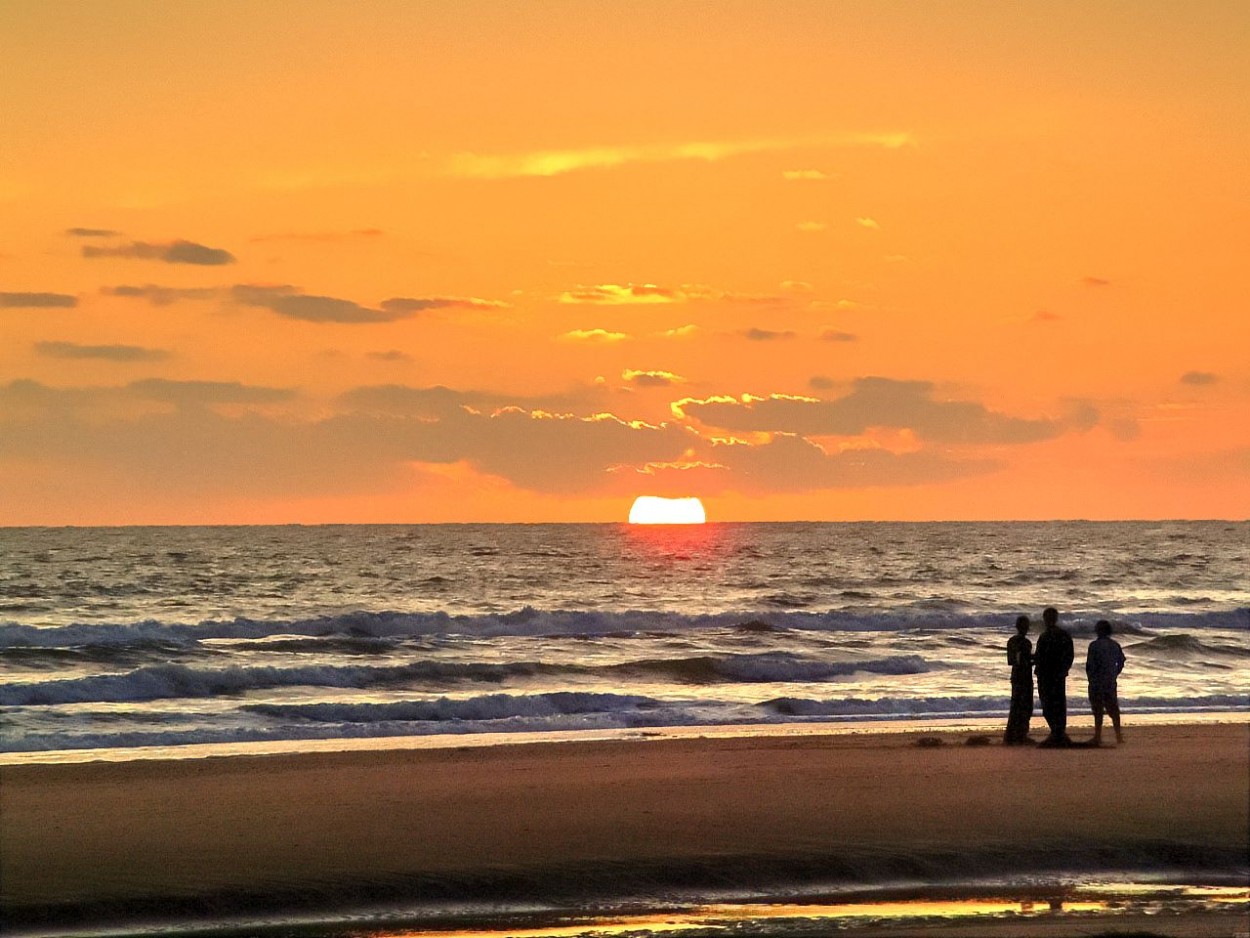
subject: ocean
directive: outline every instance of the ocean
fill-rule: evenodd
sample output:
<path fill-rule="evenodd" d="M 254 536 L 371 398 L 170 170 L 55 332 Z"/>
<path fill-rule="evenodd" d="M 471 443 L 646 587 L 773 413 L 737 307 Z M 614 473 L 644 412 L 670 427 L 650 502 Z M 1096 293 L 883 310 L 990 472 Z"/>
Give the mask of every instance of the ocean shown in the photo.
<path fill-rule="evenodd" d="M 1119 689 L 1127 727 L 1138 714 L 1193 715 L 1250 709 L 1250 522 L 887 523 L 715 523 L 693 526 L 501 525 L 43 528 L 0 528 L 0 752 L 22 752 L 468 734 L 1005 717 L 1010 691 L 1004 648 L 1019 613 L 1031 615 L 1036 639 L 1044 606 L 1056 606 L 1078 649 L 1068 695 L 1073 714 L 1087 713 L 1081 665 L 1097 619 L 1110 619 L 1128 658 Z"/>

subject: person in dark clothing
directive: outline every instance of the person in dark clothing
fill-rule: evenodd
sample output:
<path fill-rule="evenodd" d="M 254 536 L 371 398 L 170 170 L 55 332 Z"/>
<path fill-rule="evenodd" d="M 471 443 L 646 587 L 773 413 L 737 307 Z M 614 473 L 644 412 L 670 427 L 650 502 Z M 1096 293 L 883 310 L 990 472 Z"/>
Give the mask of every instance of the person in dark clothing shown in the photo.
<path fill-rule="evenodd" d="M 1042 706 L 1043 715 L 1050 729 L 1050 736 L 1040 745 L 1054 747 L 1070 746 L 1071 742 L 1066 733 L 1066 678 L 1074 659 L 1074 650 L 1071 635 L 1058 625 L 1058 611 L 1048 607 L 1043 614 L 1044 630 L 1038 640 L 1034 659 L 1038 693 Z"/>
<path fill-rule="evenodd" d="M 1032 645 L 1027 636 L 1030 626 L 1030 619 L 1023 614 L 1016 619 L 1017 634 L 1007 641 L 1007 660 L 1011 670 L 1011 701 L 1007 724 L 1003 740 L 1004 745 L 1020 745 L 1030 743 L 1029 727 L 1033 710 L 1033 666 Z"/>
<path fill-rule="evenodd" d="M 1102 620 L 1096 624 L 1096 639 L 1089 645 L 1085 667 L 1088 679 L 1089 698 L 1095 721 L 1093 745 L 1101 745 L 1104 712 L 1111 717 L 1117 744 L 1123 743 L 1118 702 L 1117 680 L 1126 660 L 1121 646 L 1111 638 L 1112 627 L 1108 621 Z"/>

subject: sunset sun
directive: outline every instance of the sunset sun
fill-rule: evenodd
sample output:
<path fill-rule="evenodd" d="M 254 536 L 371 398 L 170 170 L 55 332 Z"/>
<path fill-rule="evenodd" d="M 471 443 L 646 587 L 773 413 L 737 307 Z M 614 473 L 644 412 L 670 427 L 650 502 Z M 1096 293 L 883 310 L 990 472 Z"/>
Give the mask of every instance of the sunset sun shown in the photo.
<path fill-rule="evenodd" d="M 639 496 L 634 502 L 629 514 L 629 524 L 701 524 L 706 522 L 706 514 L 701 500 L 696 497 L 668 498 L 653 496 Z"/>

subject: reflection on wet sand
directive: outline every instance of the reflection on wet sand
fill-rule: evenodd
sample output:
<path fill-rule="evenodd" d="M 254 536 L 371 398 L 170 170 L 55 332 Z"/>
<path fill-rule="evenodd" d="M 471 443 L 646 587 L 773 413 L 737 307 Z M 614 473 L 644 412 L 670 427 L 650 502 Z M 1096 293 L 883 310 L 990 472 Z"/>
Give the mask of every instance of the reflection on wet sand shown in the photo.
<path fill-rule="evenodd" d="M 1224 912 L 1250 913 L 1250 890 L 1239 887 L 1205 886 L 1164 886 L 1144 884 L 1093 884 L 1049 895 L 1034 891 L 1029 896 L 845 902 L 719 903 L 661 912 L 595 917 L 563 917 L 543 923 L 534 915 L 518 927 L 497 926 L 482 928 L 369 932 L 370 938 L 573 938 L 584 935 L 656 935 L 694 930 L 752 935 L 811 935 L 827 933 L 830 928 L 851 935 L 863 928 L 877 924 L 901 927 L 969 923 L 999 918 L 1005 923 L 1031 921 L 1040 928 L 1071 920 L 1110 926 L 1126 916 L 1165 916 L 1169 918 Z"/>

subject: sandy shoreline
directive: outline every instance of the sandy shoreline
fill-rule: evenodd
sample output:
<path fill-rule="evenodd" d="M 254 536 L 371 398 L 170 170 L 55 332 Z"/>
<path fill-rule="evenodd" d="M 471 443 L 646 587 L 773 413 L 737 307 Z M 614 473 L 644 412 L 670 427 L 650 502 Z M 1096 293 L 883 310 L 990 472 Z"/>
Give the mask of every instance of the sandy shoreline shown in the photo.
<path fill-rule="evenodd" d="M 326 905 L 368 900 L 630 893 L 713 884 L 761 888 L 785 882 L 933 882 L 1072 869 L 1177 869 L 1229 874 L 1244 870 L 1250 839 L 1250 725 L 1129 726 L 1129 745 L 1116 749 L 1065 751 L 964 746 L 953 733 L 940 748 L 917 748 L 914 734 L 757 737 L 537 744 L 525 746 L 298 754 L 187 760 L 0 767 L 0 899 L 13 920 L 38 921 L 48 916 L 105 918 L 160 908 L 190 913 L 285 904 Z"/>

